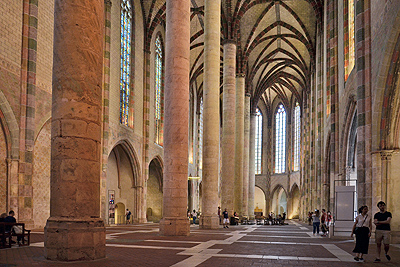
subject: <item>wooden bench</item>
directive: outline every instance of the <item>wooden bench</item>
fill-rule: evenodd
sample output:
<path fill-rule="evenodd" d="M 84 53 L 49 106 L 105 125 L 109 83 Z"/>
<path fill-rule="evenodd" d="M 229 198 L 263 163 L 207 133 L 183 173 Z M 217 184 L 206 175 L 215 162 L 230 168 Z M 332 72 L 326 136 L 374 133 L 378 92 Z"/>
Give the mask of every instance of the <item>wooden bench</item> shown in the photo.
<path fill-rule="evenodd" d="M 17 241 L 19 237 L 21 242 L 17 243 L 21 246 L 30 245 L 30 234 L 31 230 L 29 230 L 25 229 L 25 224 L 23 223 L 18 223 L 0 222 L 0 248 L 6 248 L 6 247 L 10 248 L 12 244 L 11 240 L 13 236 L 17 237 Z M 13 226 L 18 226 L 22 228 L 22 232 L 21 233 L 17 233 L 13 230 Z M 27 239 L 24 238 L 27 237 Z M 8 238 L 8 243 L 7 241 Z"/>

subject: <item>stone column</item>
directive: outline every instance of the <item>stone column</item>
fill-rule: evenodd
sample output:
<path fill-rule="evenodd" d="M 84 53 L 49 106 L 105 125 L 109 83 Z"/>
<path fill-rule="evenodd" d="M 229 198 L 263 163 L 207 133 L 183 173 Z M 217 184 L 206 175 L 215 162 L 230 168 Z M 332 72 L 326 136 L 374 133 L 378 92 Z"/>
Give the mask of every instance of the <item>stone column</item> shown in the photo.
<path fill-rule="evenodd" d="M 393 152 L 393 150 L 382 150 L 381 152 L 380 150 L 381 160 L 381 183 L 380 181 L 381 187 L 381 200 L 388 204 L 389 200 L 388 202 L 389 199 L 388 194 L 390 186 L 390 181 L 391 163 L 391 159 Z"/>
<path fill-rule="evenodd" d="M 203 150 L 202 191 L 202 215 L 200 218 L 200 228 L 207 229 L 215 229 L 219 228 L 218 203 L 219 156 L 219 134 L 220 130 L 219 109 L 219 98 L 220 92 L 219 88 L 220 82 L 220 24 L 221 2 L 213 0 L 207 0 L 205 3 L 205 33 L 204 56 L 204 78 L 203 101 Z"/>
<path fill-rule="evenodd" d="M 222 169 L 221 174 L 222 178 L 221 195 L 221 210 L 227 209 L 229 215 L 233 215 L 234 207 L 235 159 L 234 161 L 235 149 L 235 104 L 236 88 L 235 84 L 236 50 L 236 43 L 232 40 L 225 40 L 224 47 L 224 53 L 223 57 L 224 61 L 223 68 L 223 114 L 222 137 Z"/>
<path fill-rule="evenodd" d="M 249 220 L 255 220 L 254 209 L 255 187 L 255 147 L 256 125 L 256 113 L 251 113 L 250 116 L 250 139 L 249 160 L 249 189 L 248 204 Z"/>
<path fill-rule="evenodd" d="M 234 200 L 234 207 L 235 211 L 240 215 L 238 216 L 243 216 L 243 210 L 242 212 L 243 202 L 243 176 L 244 142 L 244 110 L 245 102 L 244 104 L 245 90 L 245 74 L 238 74 L 236 77 L 236 103 L 235 114 L 236 112 L 235 121 L 235 177 Z"/>
<path fill-rule="evenodd" d="M 243 217 L 247 217 L 248 219 L 249 211 L 249 172 L 250 140 L 250 94 L 246 93 L 245 96 L 244 119 L 244 141 L 243 152 L 244 150 L 243 157 L 243 199 L 243 207 L 242 209 L 243 213 Z"/>
<path fill-rule="evenodd" d="M 189 108 L 189 71 L 190 49 L 190 0 L 170 0 L 166 2 L 166 39 L 165 80 L 165 109 L 164 142 L 163 207 L 163 217 L 160 223 L 160 234 L 167 236 L 187 236 L 190 232 L 187 214 L 188 184 L 188 130 Z"/>
<path fill-rule="evenodd" d="M 101 141 L 102 87 L 103 58 L 104 0 L 77 0 L 65 1 L 55 0 L 53 79 L 52 103 L 51 182 L 50 216 L 45 227 L 45 258 L 52 260 L 70 261 L 79 260 L 93 260 L 105 257 L 105 232 L 104 223 L 100 216 Z"/>

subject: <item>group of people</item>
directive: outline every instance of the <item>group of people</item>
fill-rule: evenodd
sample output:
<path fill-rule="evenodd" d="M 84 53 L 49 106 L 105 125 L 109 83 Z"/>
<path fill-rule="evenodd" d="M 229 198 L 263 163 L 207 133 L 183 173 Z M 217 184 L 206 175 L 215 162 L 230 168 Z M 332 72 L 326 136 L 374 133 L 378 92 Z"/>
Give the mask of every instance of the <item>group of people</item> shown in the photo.
<path fill-rule="evenodd" d="M 322 215 L 319 210 L 315 209 L 315 213 L 311 212 L 308 213 L 308 219 L 310 226 L 312 222 L 313 228 L 313 235 L 318 234 L 319 234 L 320 229 L 320 227 L 322 232 L 322 236 L 327 236 L 329 232 L 329 227 L 332 221 L 332 216 L 330 211 L 326 212 L 326 210 L 322 208 Z"/>
<path fill-rule="evenodd" d="M 363 255 L 368 253 L 369 241 L 371 235 L 372 225 L 372 218 L 368 215 L 368 206 L 361 206 L 358 211 L 359 215 L 355 218 L 355 222 L 352 229 L 351 236 L 355 235 L 356 239 L 356 244 L 353 252 L 356 253 L 354 259 L 356 261 L 364 261 Z M 392 259 L 388 253 L 389 251 L 390 237 L 390 225 L 392 214 L 386 210 L 386 206 L 385 202 L 381 201 L 376 204 L 379 210 L 376 214 L 375 212 L 373 223 L 376 225 L 375 238 L 377 249 L 377 256 L 374 262 L 381 262 L 380 257 L 381 253 L 382 242 L 384 246 L 385 257 L 389 261 Z"/>

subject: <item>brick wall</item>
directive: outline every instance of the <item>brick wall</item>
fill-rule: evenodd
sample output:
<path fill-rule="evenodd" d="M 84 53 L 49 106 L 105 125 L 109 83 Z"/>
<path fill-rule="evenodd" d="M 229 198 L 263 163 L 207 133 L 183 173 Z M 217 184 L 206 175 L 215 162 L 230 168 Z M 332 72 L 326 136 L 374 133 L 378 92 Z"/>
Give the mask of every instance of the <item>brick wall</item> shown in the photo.
<path fill-rule="evenodd" d="M 51 123 L 49 120 L 44 126 L 39 133 L 35 143 L 34 149 L 33 178 L 32 184 L 33 188 L 33 217 L 35 228 L 40 228 L 44 227 L 50 214 L 50 173 L 51 151 Z"/>

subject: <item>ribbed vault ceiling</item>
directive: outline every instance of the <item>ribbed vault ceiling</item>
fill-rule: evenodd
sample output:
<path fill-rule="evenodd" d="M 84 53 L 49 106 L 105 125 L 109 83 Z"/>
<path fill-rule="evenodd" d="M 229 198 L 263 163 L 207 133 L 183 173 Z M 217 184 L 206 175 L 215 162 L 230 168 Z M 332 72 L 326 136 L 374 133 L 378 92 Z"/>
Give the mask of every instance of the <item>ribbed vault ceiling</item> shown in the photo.
<path fill-rule="evenodd" d="M 252 109 L 257 106 L 258 101 L 263 101 L 269 114 L 272 110 L 272 104 L 277 97 L 285 106 L 289 106 L 290 101 L 294 96 L 301 104 L 302 100 L 302 91 L 309 90 L 310 82 L 310 71 L 315 59 L 316 35 L 316 28 L 321 19 L 323 0 L 222 0 L 221 13 L 221 73 L 222 75 L 223 51 L 223 40 L 228 39 L 236 40 L 237 46 L 237 73 L 246 74 L 246 91 L 252 95 Z M 191 0 L 191 69 L 190 76 L 192 84 L 201 93 L 203 81 L 204 13 L 204 0 Z M 156 24 L 165 22 L 165 0 L 142 0 L 142 5 L 149 35 Z"/>

